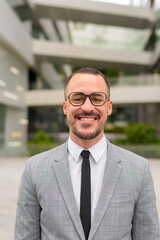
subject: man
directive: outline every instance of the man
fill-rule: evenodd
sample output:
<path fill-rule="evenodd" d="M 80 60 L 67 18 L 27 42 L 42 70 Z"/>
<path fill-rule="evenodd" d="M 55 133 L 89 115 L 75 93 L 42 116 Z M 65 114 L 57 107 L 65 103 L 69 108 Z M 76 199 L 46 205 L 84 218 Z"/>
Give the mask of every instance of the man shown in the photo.
<path fill-rule="evenodd" d="M 56 148 L 46 152 L 37 155 L 29 159 L 22 177 L 19 194 L 16 220 L 15 235 L 15 240 L 86 240 L 84 239 L 94 240 L 160 240 L 160 236 L 154 189 L 148 161 L 137 155 L 113 145 L 104 137 L 104 128 L 107 118 L 112 112 L 112 102 L 110 99 L 110 89 L 109 84 L 105 76 L 97 70 L 89 68 L 84 68 L 71 75 L 66 82 L 65 89 L 65 99 L 63 103 L 63 107 L 64 113 L 67 117 L 69 128 L 69 138 L 67 142 Z"/>

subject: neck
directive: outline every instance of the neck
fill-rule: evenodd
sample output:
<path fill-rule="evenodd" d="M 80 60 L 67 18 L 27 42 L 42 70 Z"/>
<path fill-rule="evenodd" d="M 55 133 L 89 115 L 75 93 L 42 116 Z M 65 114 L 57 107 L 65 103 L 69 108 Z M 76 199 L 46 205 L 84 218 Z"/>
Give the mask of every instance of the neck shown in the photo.
<path fill-rule="evenodd" d="M 70 133 L 70 137 L 72 141 L 76 143 L 78 145 L 85 149 L 88 149 L 100 141 L 103 137 L 103 133 L 99 134 L 96 138 L 87 140 L 78 138 L 76 135 Z"/>

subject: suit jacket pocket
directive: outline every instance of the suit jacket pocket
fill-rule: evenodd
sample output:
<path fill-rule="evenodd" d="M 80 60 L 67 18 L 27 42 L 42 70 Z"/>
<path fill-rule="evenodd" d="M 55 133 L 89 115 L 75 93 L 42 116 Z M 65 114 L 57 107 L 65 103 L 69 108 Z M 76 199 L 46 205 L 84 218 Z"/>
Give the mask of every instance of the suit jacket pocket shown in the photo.
<path fill-rule="evenodd" d="M 130 194 L 116 195 L 112 198 L 107 210 L 106 215 L 107 216 L 113 216 L 111 217 L 113 221 L 112 222 L 113 224 L 123 228 L 124 227 L 126 226 L 131 227 L 135 204 L 135 194 L 133 193 Z"/>
<path fill-rule="evenodd" d="M 135 202 L 136 194 L 132 193 L 128 194 L 124 194 L 112 196 L 114 197 L 111 199 L 111 203 L 124 203 Z"/>

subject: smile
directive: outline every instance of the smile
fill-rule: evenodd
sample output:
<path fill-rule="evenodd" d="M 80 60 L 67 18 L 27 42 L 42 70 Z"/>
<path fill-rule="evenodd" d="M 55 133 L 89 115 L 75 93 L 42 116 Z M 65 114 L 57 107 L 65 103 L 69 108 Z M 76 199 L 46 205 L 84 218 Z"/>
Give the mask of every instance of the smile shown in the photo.
<path fill-rule="evenodd" d="M 94 117 L 79 117 L 78 119 L 82 121 L 93 121 L 97 119 Z"/>
<path fill-rule="evenodd" d="M 98 113 L 93 113 L 81 112 L 83 113 L 75 114 L 74 118 L 80 121 L 82 121 L 87 123 L 88 121 L 88 123 L 91 122 L 95 121 L 101 118 L 100 114 Z"/>

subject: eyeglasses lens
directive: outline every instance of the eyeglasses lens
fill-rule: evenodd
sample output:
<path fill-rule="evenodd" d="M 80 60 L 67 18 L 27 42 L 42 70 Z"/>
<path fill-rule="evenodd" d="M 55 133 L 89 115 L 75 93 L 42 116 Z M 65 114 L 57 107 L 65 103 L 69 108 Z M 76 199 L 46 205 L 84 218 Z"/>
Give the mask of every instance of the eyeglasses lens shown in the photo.
<path fill-rule="evenodd" d="M 83 104 L 85 97 L 83 94 L 79 93 L 74 93 L 70 95 L 70 102 L 74 105 L 78 105 L 76 106 Z"/>
<path fill-rule="evenodd" d="M 96 106 L 102 105 L 105 101 L 105 95 L 101 93 L 95 93 L 91 95 L 91 100 L 94 106 L 95 104 L 95 106 L 98 105 Z"/>

